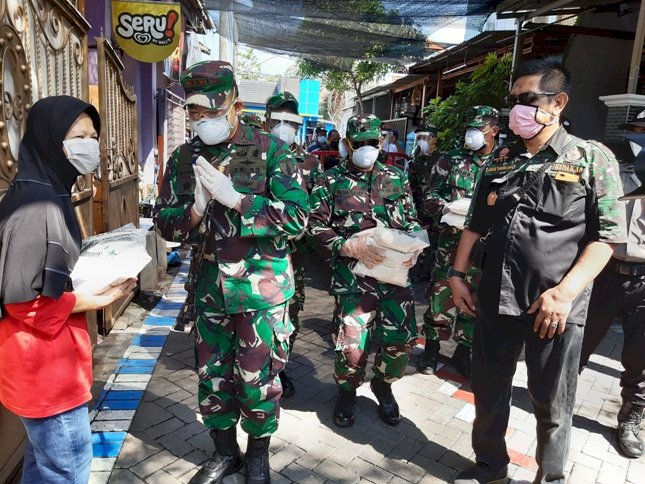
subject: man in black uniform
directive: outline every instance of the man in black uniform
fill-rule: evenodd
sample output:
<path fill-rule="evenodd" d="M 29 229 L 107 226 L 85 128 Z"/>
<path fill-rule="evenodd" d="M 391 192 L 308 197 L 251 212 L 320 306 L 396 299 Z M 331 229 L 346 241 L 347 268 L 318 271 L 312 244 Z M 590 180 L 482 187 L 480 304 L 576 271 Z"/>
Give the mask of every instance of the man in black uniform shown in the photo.
<path fill-rule="evenodd" d="M 645 199 L 630 199 L 627 203 L 627 242 L 618 245 L 609 263 L 594 283 L 582 347 L 580 366 L 582 371 L 590 356 L 604 337 L 612 321 L 617 317 L 621 318 L 624 338 L 621 360 L 624 369 L 621 376 L 622 406 L 618 414 L 618 425 L 617 432 L 619 448 L 622 454 L 630 458 L 639 458 L 644 454 L 643 441 L 638 435 L 645 404 Z M 620 163 L 620 173 L 624 192 L 629 193 L 642 185 L 634 171 L 634 161 L 645 141 L 645 109 L 623 127 L 628 130 L 624 144 L 616 147 L 617 158 Z"/>
<path fill-rule="evenodd" d="M 510 412 L 512 381 L 519 356 L 524 346 L 529 389 L 537 422 L 537 474 L 534 483 L 565 483 L 564 471 L 569 446 L 580 350 L 592 282 L 610 258 L 615 244 L 625 242 L 625 213 L 617 164 L 611 152 L 595 141 L 585 141 L 570 135 L 559 124 L 559 116 L 568 102 L 569 76 L 561 62 L 540 58 L 519 66 L 508 101 L 511 107 L 509 127 L 523 140 L 511 146 L 501 146 L 494 152 L 477 188 L 453 266 L 449 273 L 454 302 L 461 310 L 477 316 L 473 341 L 472 382 L 476 411 L 472 437 L 477 465 L 459 473 L 456 484 L 493 482 L 506 478 L 509 459 L 504 441 Z M 463 279 L 470 265 L 469 255 L 484 269 L 476 298 Z M 470 251 L 481 237 L 488 235 L 482 250 Z"/>

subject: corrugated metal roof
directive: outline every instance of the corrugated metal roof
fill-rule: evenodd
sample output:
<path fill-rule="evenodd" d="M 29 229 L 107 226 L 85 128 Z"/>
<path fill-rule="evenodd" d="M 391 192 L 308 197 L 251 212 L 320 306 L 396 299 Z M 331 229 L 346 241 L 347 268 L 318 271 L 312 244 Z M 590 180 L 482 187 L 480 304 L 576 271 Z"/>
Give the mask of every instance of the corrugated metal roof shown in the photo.
<path fill-rule="evenodd" d="M 515 17 L 524 17 L 527 19 L 537 16 L 558 15 L 572 14 L 585 9 L 606 5 L 621 3 L 620 1 L 614 0 L 512 0 L 503 0 L 495 9 L 498 14 L 498 18 Z"/>

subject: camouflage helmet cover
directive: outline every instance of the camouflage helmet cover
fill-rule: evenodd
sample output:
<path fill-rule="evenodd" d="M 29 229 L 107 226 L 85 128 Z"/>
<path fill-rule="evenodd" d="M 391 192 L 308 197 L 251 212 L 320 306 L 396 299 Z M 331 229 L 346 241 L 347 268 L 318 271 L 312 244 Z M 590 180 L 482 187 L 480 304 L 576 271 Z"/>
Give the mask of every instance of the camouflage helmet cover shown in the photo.
<path fill-rule="evenodd" d="M 498 110 L 490 106 L 482 105 L 477 106 L 474 106 L 466 110 L 463 117 L 465 127 L 481 128 L 489 123 L 498 124 L 499 114 Z"/>
<path fill-rule="evenodd" d="M 278 109 L 282 107 L 288 103 L 296 115 L 300 115 L 298 109 L 299 105 L 298 102 L 291 92 L 285 91 L 274 95 L 269 98 L 266 103 L 266 111 L 273 111 Z"/>
<path fill-rule="evenodd" d="M 183 72 L 180 81 L 186 93 L 186 105 L 197 105 L 212 109 L 217 109 L 225 106 L 229 103 L 234 100 L 238 93 L 233 68 L 229 63 L 222 61 L 204 61 L 191 66 Z"/>
<path fill-rule="evenodd" d="M 248 125 L 253 126 L 260 129 L 263 129 L 263 122 L 260 116 L 254 113 L 246 113 L 242 115 L 241 120 L 245 125 Z"/>
<path fill-rule="evenodd" d="M 361 114 L 350 117 L 347 122 L 346 137 L 352 141 L 379 140 L 381 137 L 381 120 L 372 114 Z"/>

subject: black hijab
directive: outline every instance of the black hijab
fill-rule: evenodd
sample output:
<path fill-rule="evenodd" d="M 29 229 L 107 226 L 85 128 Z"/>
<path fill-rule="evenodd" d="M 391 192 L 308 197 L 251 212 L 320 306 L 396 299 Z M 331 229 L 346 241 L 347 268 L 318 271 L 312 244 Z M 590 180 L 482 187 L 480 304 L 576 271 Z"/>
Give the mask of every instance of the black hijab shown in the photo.
<path fill-rule="evenodd" d="M 65 290 L 71 290 L 70 274 L 80 255 L 81 233 L 71 200 L 71 190 L 79 173 L 68 160 L 63 150 L 63 141 L 71 126 L 83 112 L 89 115 L 97 132 L 100 128 L 99 112 L 91 105 L 71 96 L 54 96 L 40 100 L 33 105 L 28 115 L 25 133 L 19 148 L 18 173 L 0 204 L 0 304 L 24 302 L 34 300 L 38 294 L 58 299 Z"/>

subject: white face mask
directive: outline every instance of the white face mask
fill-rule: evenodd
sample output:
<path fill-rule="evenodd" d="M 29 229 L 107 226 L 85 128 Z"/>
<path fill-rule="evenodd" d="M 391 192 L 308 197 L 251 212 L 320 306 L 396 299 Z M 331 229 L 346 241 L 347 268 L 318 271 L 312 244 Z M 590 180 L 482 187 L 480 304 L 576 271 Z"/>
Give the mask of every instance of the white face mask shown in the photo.
<path fill-rule="evenodd" d="M 470 150 L 477 151 L 485 146 L 486 143 L 485 138 L 485 133 L 475 128 L 469 128 L 466 132 L 464 139 L 464 146 Z"/>
<path fill-rule="evenodd" d="M 428 154 L 429 150 L 429 146 L 428 141 L 424 139 L 421 139 L 417 141 L 417 145 L 419 148 L 422 154 Z"/>
<path fill-rule="evenodd" d="M 318 144 L 323 144 L 327 141 L 327 137 L 325 136 L 318 136 L 317 139 Z"/>
<path fill-rule="evenodd" d="M 630 146 L 633 153 L 636 158 L 640 152 L 641 152 L 642 148 L 639 144 L 633 141 L 629 141 Z"/>
<path fill-rule="evenodd" d="M 221 143 L 229 138 L 234 127 L 228 121 L 228 112 L 226 115 L 212 119 L 203 119 L 191 122 L 191 128 L 206 145 L 215 145 Z"/>
<path fill-rule="evenodd" d="M 346 158 L 349 154 L 345 142 L 345 140 L 341 140 L 339 143 L 339 147 L 338 148 L 339 154 L 342 159 Z"/>
<path fill-rule="evenodd" d="M 353 151 L 352 160 L 355 165 L 360 168 L 367 169 L 372 167 L 378 157 L 379 153 L 378 148 L 369 145 L 365 145 Z"/>
<path fill-rule="evenodd" d="M 100 152 L 98 140 L 91 138 L 73 138 L 75 139 L 64 140 L 63 144 L 67 154 L 67 158 L 72 165 L 81 175 L 85 175 L 94 172 L 97 168 L 100 162 Z"/>
<path fill-rule="evenodd" d="M 296 135 L 296 129 L 289 124 L 284 122 L 280 122 L 280 123 L 271 129 L 271 133 L 279 138 L 283 141 L 288 145 L 290 145 L 294 142 Z"/>

